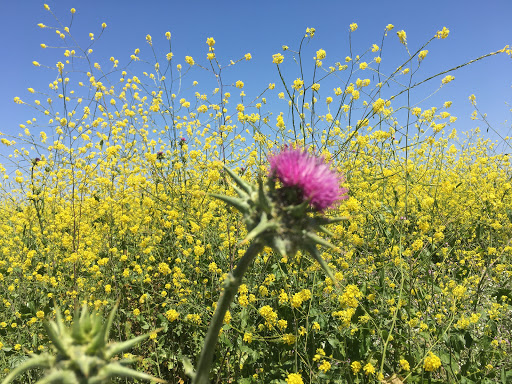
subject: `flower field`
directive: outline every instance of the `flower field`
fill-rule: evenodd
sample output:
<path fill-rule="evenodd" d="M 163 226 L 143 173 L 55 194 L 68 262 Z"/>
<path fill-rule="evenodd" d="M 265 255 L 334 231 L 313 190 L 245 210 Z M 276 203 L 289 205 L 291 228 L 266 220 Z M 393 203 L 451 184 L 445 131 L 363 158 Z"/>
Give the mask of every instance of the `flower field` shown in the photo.
<path fill-rule="evenodd" d="M 442 89 L 453 79 L 452 73 L 421 79 L 420 63 L 428 59 L 428 44 L 441 44 L 450 32 L 443 27 L 417 52 L 411 51 L 395 72 L 381 74 L 380 63 L 393 59 L 380 54 L 387 39 L 399 39 L 407 49 L 406 32 L 384 26 L 382 42 L 346 58 L 333 58 L 317 44 L 313 27 L 292 47 L 269 58 L 283 82 L 262 87 L 260 94 L 245 96 L 243 80 L 224 82 L 225 73 L 239 65 L 251 65 L 250 53 L 233 62 L 216 56 L 214 38 L 207 39 L 202 59 L 172 57 L 170 32 L 157 40 L 170 42 L 168 52 L 155 52 L 153 38 L 146 36 L 149 54 L 143 58 L 137 48 L 128 60 L 90 58 L 92 50 L 78 46 L 69 27 L 39 26 L 56 32 L 55 63 L 33 63 L 51 69 L 49 89 L 31 89 L 13 100 L 32 113 L 18 136 L 0 135 L 7 162 L 2 166 L 0 230 L 0 379 L 33 354 L 52 350 L 42 321 L 55 319 L 57 305 L 67 326 L 83 303 L 106 314 L 119 302 L 110 337 L 119 342 L 150 332 L 150 337 L 124 355 L 135 359 L 134 368 L 173 383 L 190 383 L 182 361 L 196 362 L 224 283 L 249 246 L 243 215 L 213 195 L 236 195 L 224 166 L 246 181 L 254 184 L 269 177 L 269 157 L 285 147 L 307 149 L 311 155 L 323 156 L 325 169 L 339 174 L 339 190 L 347 193 L 331 210 L 321 201 L 315 206 L 325 217 L 344 217 L 320 236 L 335 246 L 316 248 L 334 274 L 330 279 L 315 258 L 305 251 L 283 255 L 266 245 L 249 267 L 226 314 L 216 348 L 210 378 L 212 383 L 506 383 L 512 381 L 511 311 L 512 289 L 512 170 L 509 157 L 498 147 L 510 142 L 494 143 L 475 129 L 461 134 L 454 129 L 457 118 L 450 113 L 451 101 L 432 106 L 407 104 L 407 95 L 415 91 L 411 84 L 425 80 Z M 211 89 L 185 88 L 182 83 L 193 83 L 195 71 L 209 75 L 217 85 Z M 19 383 L 36 383 L 43 371 L 25 371 Z M 490 56 L 512 54 L 508 47 L 475 60 L 494 60 Z M 290 73 L 281 68 L 294 59 L 298 63 Z M 483 118 L 472 95 L 475 119 Z M 347 34 L 357 33 L 357 24 L 351 24 Z M 147 72 L 130 70 L 143 64 Z M 309 183 L 315 194 L 323 188 Z"/>

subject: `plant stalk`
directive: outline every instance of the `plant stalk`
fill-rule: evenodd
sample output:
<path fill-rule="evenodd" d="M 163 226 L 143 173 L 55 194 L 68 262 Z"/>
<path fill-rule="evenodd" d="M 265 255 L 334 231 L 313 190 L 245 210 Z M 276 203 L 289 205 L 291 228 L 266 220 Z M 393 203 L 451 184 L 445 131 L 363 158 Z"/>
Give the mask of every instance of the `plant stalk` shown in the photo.
<path fill-rule="evenodd" d="M 219 334 L 223 324 L 225 316 L 235 296 L 242 281 L 243 276 L 254 259 L 263 248 L 263 244 L 257 239 L 252 243 L 238 263 L 235 269 L 229 274 L 224 283 L 224 289 L 220 297 L 208 329 L 197 366 L 196 373 L 194 378 L 191 384 L 208 384 L 209 375 Z"/>

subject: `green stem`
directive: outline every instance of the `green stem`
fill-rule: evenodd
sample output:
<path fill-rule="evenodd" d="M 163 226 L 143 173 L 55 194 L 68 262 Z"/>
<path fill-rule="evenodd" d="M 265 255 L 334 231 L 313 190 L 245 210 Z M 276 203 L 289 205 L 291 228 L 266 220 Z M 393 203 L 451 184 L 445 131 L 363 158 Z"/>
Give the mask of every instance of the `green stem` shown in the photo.
<path fill-rule="evenodd" d="M 194 378 L 192 384 L 207 384 L 212 363 L 218 336 L 223 324 L 225 315 L 231 304 L 235 296 L 242 281 L 243 276 L 254 259 L 263 248 L 263 244 L 256 239 L 250 246 L 242 257 L 234 270 L 229 274 L 224 283 L 224 289 L 220 297 L 212 319 L 206 335 L 205 339 L 198 363 L 196 373 Z"/>

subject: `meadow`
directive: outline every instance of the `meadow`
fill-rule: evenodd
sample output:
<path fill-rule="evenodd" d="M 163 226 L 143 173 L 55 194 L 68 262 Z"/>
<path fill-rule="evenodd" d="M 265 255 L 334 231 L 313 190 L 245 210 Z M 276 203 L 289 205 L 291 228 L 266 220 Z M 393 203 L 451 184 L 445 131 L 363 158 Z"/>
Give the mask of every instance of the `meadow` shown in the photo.
<path fill-rule="evenodd" d="M 42 322 L 55 319 L 58 306 L 67 325 L 72 324 L 74 311 L 84 303 L 106 315 L 119 302 L 110 337 L 119 342 L 150 332 L 149 337 L 123 355 L 134 359 L 134 368 L 173 383 L 190 383 L 182 361 L 196 363 L 224 282 L 249 247 L 243 215 L 211 194 L 236 195 L 226 167 L 251 184 L 269 177 L 269 157 L 285 145 L 306 148 L 344 176 L 348 197 L 321 215 L 346 218 L 329 226 L 323 238 L 335 246 L 317 248 L 334 275 L 329 278 L 319 263 L 304 249 L 284 256 L 266 245 L 249 267 L 223 321 L 210 376 L 212 383 L 506 383 L 512 381 L 511 311 L 512 287 L 512 172 L 509 156 L 497 147 L 510 144 L 508 136 L 500 143 L 489 140 L 477 129 L 457 133 L 450 101 L 428 107 L 408 104 L 408 97 L 422 81 L 435 84 L 439 91 L 453 80 L 453 72 L 440 68 L 439 75 L 422 79 L 420 69 L 432 45 L 450 36 L 444 27 L 418 50 L 409 52 L 406 33 L 384 25 L 380 43 L 343 58 L 332 58 L 315 39 L 315 28 L 309 28 L 296 44 L 269 58 L 283 82 L 263 86 L 259 95 L 245 95 L 243 81 L 223 81 L 233 66 L 250 65 L 251 53 L 232 61 L 215 55 L 216 39 L 206 40 L 204 58 L 175 58 L 171 49 L 172 35 L 145 38 L 152 56 L 142 58 L 137 48 L 129 59 L 91 59 L 92 48 L 80 48 L 69 27 L 39 25 L 54 30 L 56 63 L 32 63 L 54 71 L 48 89 L 31 89 L 13 100 L 34 114 L 22 126 L 20 136 L 0 135 L 4 150 L 11 151 L 0 170 L 2 175 L 0 222 L 0 379 L 33 354 L 53 351 Z M 383 47 L 388 39 L 400 39 L 407 54 L 394 72 L 383 74 L 379 65 L 387 59 Z M 210 90 L 193 83 L 195 71 L 207 72 L 217 85 Z M 36 383 L 44 374 L 38 369 L 20 375 L 18 383 Z M 170 43 L 167 53 L 153 50 L 153 39 Z M 512 54 L 508 47 L 474 60 L 494 60 L 490 56 Z M 473 119 L 486 119 L 472 95 Z M 290 73 L 280 69 L 293 60 L 296 64 Z M 144 64 L 148 71 L 131 71 L 132 66 Z M 356 23 L 347 27 L 348 35 L 358 32 Z"/>

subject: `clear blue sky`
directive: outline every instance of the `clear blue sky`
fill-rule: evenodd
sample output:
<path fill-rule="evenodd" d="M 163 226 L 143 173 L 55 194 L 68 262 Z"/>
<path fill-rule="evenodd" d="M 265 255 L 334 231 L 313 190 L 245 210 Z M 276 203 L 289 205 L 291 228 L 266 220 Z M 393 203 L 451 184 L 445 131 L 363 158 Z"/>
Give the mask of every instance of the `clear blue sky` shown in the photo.
<path fill-rule="evenodd" d="M 463 63 L 512 43 L 512 0 L 418 1 L 301 1 L 266 0 L 258 1 L 178 1 L 170 0 L 134 1 L 130 0 L 120 1 L 91 0 L 87 1 L 47 0 L 48 4 L 65 26 L 69 23 L 71 7 L 77 9 L 71 32 L 84 47 L 88 42 L 88 33 L 100 34 L 102 21 L 109 25 L 94 50 L 92 58 L 105 65 L 111 55 L 126 63 L 136 47 L 141 49 L 141 57 L 151 58 L 151 53 L 145 39 L 146 34 L 152 35 L 156 49 L 164 55 L 166 51 L 165 31 L 171 31 L 176 63 L 184 63 L 184 55 L 192 55 L 196 61 L 206 64 L 206 38 L 212 36 L 216 39 L 216 55 L 225 62 L 242 57 L 247 52 L 252 53 L 252 60 L 237 67 L 231 77 L 245 81 L 247 95 L 254 96 L 270 82 L 280 83 L 271 55 L 281 52 L 281 45 L 297 46 L 307 27 L 316 27 L 316 36 L 310 43 L 310 52 L 305 57 L 312 60 L 315 51 L 321 47 L 327 51 L 326 67 L 348 55 L 348 25 L 356 21 L 360 28 L 353 34 L 352 45 L 355 53 L 361 53 L 374 43 L 380 44 L 383 30 L 389 22 L 395 25 L 386 43 L 383 62 L 394 62 L 395 67 L 407 58 L 404 48 L 397 40 L 396 31 L 405 29 L 410 50 L 414 51 L 445 25 L 451 30 L 448 39 L 434 41 L 418 79 Z M 15 95 L 28 100 L 35 98 L 26 91 L 28 87 L 46 91 L 49 83 L 55 79 L 55 72 L 32 66 L 33 60 L 51 66 L 63 58 L 57 50 L 41 49 L 39 44 L 56 45 L 59 40 L 53 30 L 37 28 L 37 23 L 58 26 L 53 16 L 43 9 L 43 1 L 28 0 L 18 1 L 0 0 L 0 34 L 2 58 L 0 62 L 0 132 L 16 134 L 20 131 L 19 124 L 34 116 L 42 118 L 29 108 L 12 103 Z M 491 124 L 504 136 L 510 134 L 512 112 L 505 102 L 512 103 L 512 59 L 505 55 L 489 58 L 454 73 L 456 79 L 426 103 L 426 107 L 447 100 L 454 101 L 452 113 L 460 118 L 455 127 L 460 131 L 483 125 L 470 120 L 471 107 L 468 102 L 468 95 L 476 93 L 479 109 L 488 114 Z M 440 77 L 429 86 L 415 90 L 419 100 L 440 83 Z M 198 92 L 211 92 L 212 86 L 200 83 Z M 321 91 L 327 96 L 332 94 L 332 87 Z"/>

